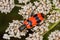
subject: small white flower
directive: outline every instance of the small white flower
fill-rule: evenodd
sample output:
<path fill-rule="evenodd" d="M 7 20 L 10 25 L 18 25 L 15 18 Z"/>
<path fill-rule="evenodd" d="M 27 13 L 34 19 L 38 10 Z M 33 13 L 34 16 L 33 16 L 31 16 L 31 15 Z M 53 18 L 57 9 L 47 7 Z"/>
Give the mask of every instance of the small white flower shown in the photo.
<path fill-rule="evenodd" d="M 11 38 L 7 35 L 9 34 L 4 34 L 3 38 L 5 39 L 9 39 Z"/>
<path fill-rule="evenodd" d="M 39 4 L 40 3 L 36 1 L 34 2 L 35 6 L 38 6 Z"/>
<path fill-rule="evenodd" d="M 27 4 L 27 2 L 31 1 L 29 0 L 18 0 L 19 3 L 23 3 Z"/>

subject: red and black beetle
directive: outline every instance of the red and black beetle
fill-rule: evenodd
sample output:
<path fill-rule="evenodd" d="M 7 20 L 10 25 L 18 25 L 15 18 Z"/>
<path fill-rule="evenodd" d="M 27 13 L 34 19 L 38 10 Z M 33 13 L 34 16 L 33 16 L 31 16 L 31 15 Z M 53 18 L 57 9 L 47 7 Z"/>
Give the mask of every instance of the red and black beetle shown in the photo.
<path fill-rule="evenodd" d="M 23 31 L 25 28 L 30 29 L 34 27 L 42 21 L 44 20 L 44 18 L 42 13 L 38 13 L 30 17 L 24 21 L 22 26 L 20 27 L 19 28 L 20 31 Z"/>

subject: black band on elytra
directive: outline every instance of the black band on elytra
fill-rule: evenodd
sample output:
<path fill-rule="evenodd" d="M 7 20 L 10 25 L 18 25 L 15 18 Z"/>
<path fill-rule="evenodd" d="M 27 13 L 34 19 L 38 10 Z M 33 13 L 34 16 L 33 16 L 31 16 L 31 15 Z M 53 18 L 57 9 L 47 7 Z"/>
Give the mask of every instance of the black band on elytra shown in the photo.
<path fill-rule="evenodd" d="M 41 21 L 36 15 L 35 19 L 37 20 L 37 23 L 40 23 Z"/>
<path fill-rule="evenodd" d="M 29 20 L 27 20 L 28 24 L 31 26 L 32 26 L 32 22 Z"/>

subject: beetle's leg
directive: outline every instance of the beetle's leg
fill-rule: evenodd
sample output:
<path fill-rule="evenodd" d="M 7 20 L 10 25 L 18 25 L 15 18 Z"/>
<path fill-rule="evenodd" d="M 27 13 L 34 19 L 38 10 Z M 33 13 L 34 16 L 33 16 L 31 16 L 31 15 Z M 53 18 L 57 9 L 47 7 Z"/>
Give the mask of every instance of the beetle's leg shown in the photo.
<path fill-rule="evenodd" d="M 35 26 L 41 26 L 41 24 L 39 23 Z"/>

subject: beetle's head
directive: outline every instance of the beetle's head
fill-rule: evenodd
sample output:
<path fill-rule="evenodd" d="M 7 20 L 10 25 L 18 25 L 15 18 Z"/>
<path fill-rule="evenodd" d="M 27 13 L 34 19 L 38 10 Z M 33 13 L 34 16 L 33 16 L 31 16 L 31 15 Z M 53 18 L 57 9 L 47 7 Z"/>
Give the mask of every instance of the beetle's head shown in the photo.
<path fill-rule="evenodd" d="M 23 24 L 23 26 L 22 24 L 20 28 L 19 26 L 19 30 L 22 31 L 26 28 L 26 25 Z"/>

